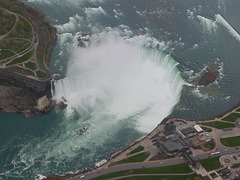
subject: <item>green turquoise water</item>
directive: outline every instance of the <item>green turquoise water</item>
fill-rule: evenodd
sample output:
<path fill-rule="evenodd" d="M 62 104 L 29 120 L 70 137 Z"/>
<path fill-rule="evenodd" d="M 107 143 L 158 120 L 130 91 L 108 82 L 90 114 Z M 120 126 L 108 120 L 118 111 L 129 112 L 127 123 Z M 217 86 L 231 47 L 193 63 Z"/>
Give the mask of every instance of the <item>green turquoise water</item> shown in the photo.
<path fill-rule="evenodd" d="M 35 179 L 38 173 L 43 175 L 56 174 L 67 174 L 89 166 L 94 166 L 94 163 L 106 158 L 112 153 L 124 147 L 147 132 L 173 110 L 170 116 L 184 118 L 188 120 L 206 118 L 219 114 L 239 102 L 240 92 L 240 76 L 239 65 L 240 49 L 239 34 L 240 30 L 239 17 L 239 1 L 233 0 L 206 0 L 202 1 L 192 0 L 169 0 L 165 1 L 157 0 L 48 0 L 29 0 L 25 2 L 42 10 L 49 21 L 58 28 L 58 39 L 52 55 L 50 68 L 57 83 L 61 82 L 62 86 L 56 90 L 60 91 L 64 89 L 71 105 L 68 109 L 44 115 L 39 115 L 27 120 L 23 115 L 15 115 L 0 113 L 0 179 Z M 213 83 L 206 87 L 198 87 L 194 85 L 204 71 L 207 65 L 212 64 L 217 58 L 221 60 L 221 70 L 219 78 Z M 132 53 L 140 47 L 146 47 L 150 50 L 148 55 L 143 53 L 144 60 L 151 59 L 145 63 L 130 61 L 139 55 Z M 77 38 L 80 36 L 92 41 L 91 48 L 83 49 L 77 47 Z M 76 136 L 75 131 L 84 127 L 88 127 L 89 131 L 81 136 Z M 108 68 L 110 62 L 105 59 L 113 58 L 124 56 L 124 61 L 118 59 Z M 178 75 L 179 71 L 185 82 L 183 86 L 176 80 L 182 80 Z M 107 39 L 115 40 L 116 44 L 107 45 Z M 101 56 L 101 50 L 106 51 L 109 57 Z M 106 73 L 100 69 L 108 69 L 109 75 L 101 76 Z M 94 72 L 99 69 L 100 74 L 94 73 L 90 67 L 95 67 Z M 178 101 L 178 92 L 182 93 L 178 104 L 174 106 Z M 136 95 L 137 99 L 132 99 L 130 95 Z M 173 98 L 171 102 L 167 101 L 168 97 Z M 86 70 L 88 76 L 82 76 Z M 93 54 L 98 56 L 91 60 Z M 119 75 L 121 71 L 124 71 L 123 76 Z M 100 42 L 100 46 L 93 47 Z M 109 81 L 102 81 L 103 77 Z M 127 88 L 129 93 L 124 93 Z M 158 93 L 155 91 L 159 87 Z"/>

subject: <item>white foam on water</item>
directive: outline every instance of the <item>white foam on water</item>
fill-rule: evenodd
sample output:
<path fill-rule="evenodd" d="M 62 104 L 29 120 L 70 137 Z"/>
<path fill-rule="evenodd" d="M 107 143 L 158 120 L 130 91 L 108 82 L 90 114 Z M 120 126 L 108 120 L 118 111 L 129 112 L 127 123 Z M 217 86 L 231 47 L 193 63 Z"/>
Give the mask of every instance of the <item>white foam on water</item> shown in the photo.
<path fill-rule="evenodd" d="M 97 3 L 106 1 L 108 0 L 66 0 L 68 1 L 64 0 L 26 0 L 29 2 L 34 3 L 38 3 L 52 5 L 59 4 L 67 6 L 75 6 L 86 2 Z"/>
<path fill-rule="evenodd" d="M 116 120 L 125 119 L 138 113 L 143 111 L 147 112 L 142 116 L 137 118 L 137 123 L 141 131 L 146 132 L 150 131 L 165 117 L 171 112 L 171 110 L 178 101 L 180 95 L 183 82 L 176 67 L 176 62 L 169 56 L 157 51 L 144 49 L 117 40 L 107 40 L 103 44 L 86 49 L 77 49 L 68 68 L 67 78 L 56 82 L 56 99 L 66 98 L 68 102 L 69 108 L 73 108 L 82 113 L 91 112 L 99 106 L 104 107 L 105 114 L 110 114 L 116 117 Z"/>
<path fill-rule="evenodd" d="M 227 28 L 229 32 L 236 40 L 240 41 L 240 34 L 236 31 L 232 25 L 228 23 L 228 22 L 224 17 L 219 14 L 217 14 L 216 16 L 215 14 L 216 22 L 217 22 L 222 25 L 226 28 Z"/>
<path fill-rule="evenodd" d="M 210 97 L 209 94 L 205 93 L 202 93 L 199 88 L 200 87 L 197 87 L 192 89 L 192 94 L 193 92 L 194 96 L 198 97 L 199 99 L 203 99 L 204 100 L 209 98 Z"/>
<path fill-rule="evenodd" d="M 88 18 L 92 18 L 97 16 L 101 14 L 106 15 L 106 13 L 104 9 L 100 6 L 96 8 L 91 7 L 85 8 L 84 7 L 84 11 L 88 17 Z"/>
<path fill-rule="evenodd" d="M 205 32 L 207 33 L 211 32 L 209 33 L 215 33 L 217 29 L 217 27 L 216 22 L 203 16 L 199 15 L 197 15 L 198 20 L 199 19 L 202 26 Z"/>
<path fill-rule="evenodd" d="M 69 22 L 66 23 L 62 25 L 56 25 L 57 28 L 59 33 L 64 33 L 77 31 L 80 27 L 81 29 L 82 22 L 84 21 L 82 17 L 81 17 L 77 14 L 75 14 L 75 15 L 69 18 Z"/>
<path fill-rule="evenodd" d="M 19 172 L 20 173 L 30 171 L 37 163 L 41 164 L 41 168 L 33 171 L 45 175 L 49 167 L 59 170 L 59 164 L 73 162 L 77 155 L 84 154 L 83 158 L 87 161 L 99 156 L 98 150 L 112 137 L 116 137 L 116 133 L 127 127 L 130 129 L 136 129 L 142 132 L 149 132 L 153 129 L 160 123 L 162 119 L 168 115 L 179 100 L 183 83 L 180 73 L 176 67 L 177 64 L 172 57 L 160 51 L 172 52 L 172 45 L 178 42 L 164 42 L 151 36 L 151 29 L 142 27 L 142 31 L 137 33 L 132 30 L 125 24 L 118 25 L 117 27 L 109 27 L 96 23 L 97 18 L 106 16 L 106 12 L 100 1 L 94 0 L 90 1 L 86 0 L 29 0 L 29 2 L 40 3 L 46 3 L 51 6 L 57 5 L 64 7 L 73 6 L 81 8 L 81 13 L 74 12 L 67 22 L 57 25 L 58 33 L 59 56 L 72 53 L 69 64 L 66 78 L 56 81 L 56 98 L 59 99 L 63 96 L 67 99 L 68 105 L 62 120 L 46 139 L 36 139 L 32 142 L 24 145 L 12 163 L 16 166 L 11 172 Z M 77 37 L 85 33 L 82 27 L 86 27 L 89 31 L 89 35 L 92 43 L 92 47 L 85 49 L 77 48 Z M 89 129 L 87 133 L 81 136 L 77 136 L 75 131 L 83 127 L 88 127 Z M 121 9 L 114 12 L 117 17 L 125 16 Z M 97 4 L 94 7 L 86 5 L 89 2 Z M 78 120 L 74 115 L 76 112 L 81 115 Z M 25 167 L 20 167 L 20 163 L 25 164 Z M 108 39 L 109 35 L 116 40 Z M 57 62 L 56 66 L 62 67 Z M 57 73 L 55 77 L 61 77 Z M 85 115 L 89 118 L 84 119 Z M 84 14 L 82 17 L 78 14 Z M 69 173 L 69 167 L 66 168 Z M 151 48 L 143 48 L 143 46 Z M 83 159 L 80 163 L 84 163 Z"/>
<path fill-rule="evenodd" d="M 187 18 L 191 20 L 193 20 L 195 16 L 194 17 L 194 12 L 189 9 L 187 9 L 187 13 L 188 17 Z"/>

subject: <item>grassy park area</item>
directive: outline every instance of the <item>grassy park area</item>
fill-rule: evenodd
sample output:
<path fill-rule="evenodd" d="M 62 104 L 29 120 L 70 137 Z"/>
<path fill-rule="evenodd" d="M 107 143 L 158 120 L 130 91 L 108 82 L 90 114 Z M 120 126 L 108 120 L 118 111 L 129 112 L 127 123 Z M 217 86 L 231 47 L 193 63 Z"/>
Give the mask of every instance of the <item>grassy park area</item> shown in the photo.
<path fill-rule="evenodd" d="M 112 178 L 117 177 L 126 176 L 124 175 L 139 174 L 167 174 L 184 173 L 191 173 L 192 171 L 188 166 L 187 164 L 177 164 L 179 165 L 166 166 L 162 167 L 150 168 L 146 168 L 136 169 L 121 171 L 108 174 L 94 178 L 94 180 L 100 180 Z M 176 179 L 176 176 L 175 177 Z"/>
<path fill-rule="evenodd" d="M 207 132 L 212 132 L 212 129 L 207 127 L 201 126 L 202 129 Z"/>
<path fill-rule="evenodd" d="M 219 160 L 220 156 L 214 156 L 216 157 L 206 158 L 208 159 L 203 159 L 199 161 L 204 168 L 208 171 L 209 171 L 213 170 L 218 169 L 221 167 L 220 161 Z"/>
<path fill-rule="evenodd" d="M 240 118 L 240 113 L 233 113 L 228 116 L 222 119 L 223 121 L 227 121 L 234 122 L 236 121 L 236 119 Z"/>
<path fill-rule="evenodd" d="M 12 29 L 15 23 L 16 19 L 17 18 L 13 15 L 6 13 L 3 8 L 0 7 L 0 28 L 1 26 L 0 31 L 0 35 L 6 34 L 8 32 Z"/>
<path fill-rule="evenodd" d="M 33 56 L 33 51 L 31 51 L 18 58 L 13 59 L 13 60 L 6 64 L 6 66 L 9 66 L 22 63 L 29 59 Z"/>
<path fill-rule="evenodd" d="M 16 26 L 6 38 L 18 38 L 29 39 L 33 38 L 33 32 L 31 26 L 27 20 L 22 17 L 19 17 L 18 22 L 17 20 Z"/>
<path fill-rule="evenodd" d="M 218 121 L 214 121 L 212 122 L 200 123 L 203 125 L 208 126 L 219 129 L 230 128 L 236 127 L 235 126 L 235 125 L 231 123 L 224 122 Z"/>
<path fill-rule="evenodd" d="M 133 150 L 128 154 L 132 155 L 130 154 L 135 154 L 136 153 L 144 150 L 144 147 L 143 146 L 139 146 Z"/>
<path fill-rule="evenodd" d="M 30 61 L 30 62 L 25 63 L 25 67 L 27 67 L 27 68 L 32 70 L 36 70 L 37 68 L 36 64 L 34 62 Z"/>
<path fill-rule="evenodd" d="M 16 54 L 11 51 L 7 50 L 2 50 L 2 54 L 0 56 L 0 60 L 2 60 L 10 57 L 15 55 Z"/>
<path fill-rule="evenodd" d="M 240 146 L 240 136 L 234 136 L 236 137 L 222 138 L 220 139 L 221 143 L 226 146 L 229 147 L 233 147 Z"/>
<path fill-rule="evenodd" d="M 25 5 L 24 3 L 5 0 L 0 1 L 0 35 L 2 35 L 0 41 L 0 62 L 2 67 L 11 67 L 12 70 L 16 70 L 20 74 L 24 75 L 32 76 L 40 80 L 47 78 L 50 72 L 45 64 L 48 64 L 51 52 L 51 50 L 56 38 L 56 29 L 44 20 L 44 16 L 41 12 L 34 8 Z"/>
<path fill-rule="evenodd" d="M 239 168 L 240 167 L 240 163 L 235 163 L 237 164 L 234 164 L 230 167 L 235 168 Z"/>
<path fill-rule="evenodd" d="M 147 153 L 143 152 L 145 153 L 141 153 L 134 156 L 132 156 L 128 158 L 124 159 L 120 161 L 118 161 L 118 164 L 132 163 L 135 162 L 143 162 L 146 158 L 147 160 L 147 157 L 151 154 Z"/>
<path fill-rule="evenodd" d="M 132 177 L 122 178 L 122 180 L 177 180 L 175 179 L 180 180 L 204 180 L 201 176 L 194 174 L 190 175 L 180 175 L 176 176 L 172 175 L 168 176 L 138 176 Z"/>

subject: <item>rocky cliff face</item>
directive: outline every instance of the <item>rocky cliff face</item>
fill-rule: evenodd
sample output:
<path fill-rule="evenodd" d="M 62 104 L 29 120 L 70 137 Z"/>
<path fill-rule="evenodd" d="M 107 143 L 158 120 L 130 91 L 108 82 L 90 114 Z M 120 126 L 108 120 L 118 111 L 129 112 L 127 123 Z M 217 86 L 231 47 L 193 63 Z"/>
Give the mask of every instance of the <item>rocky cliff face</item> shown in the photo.
<path fill-rule="evenodd" d="M 0 85 L 6 85 L 10 86 L 13 85 L 17 87 L 20 87 L 31 90 L 35 92 L 39 95 L 42 96 L 48 94 L 46 95 L 51 95 L 51 84 L 50 82 L 51 78 L 50 76 L 42 81 L 36 80 L 19 74 L 15 73 L 13 69 L 9 68 L 5 69 L 1 69 L 0 72 Z"/>
<path fill-rule="evenodd" d="M 49 112 L 50 110 L 51 103 L 50 103 L 46 106 L 43 108 L 37 108 L 38 106 L 38 100 L 44 96 L 48 99 L 51 99 L 51 88 L 50 77 L 47 79 L 43 81 L 39 81 L 17 74 L 10 69 L 12 68 L 7 68 L 9 69 L 2 69 L 0 72 L 0 109 L 4 111 L 4 112 L 13 113 L 24 113 L 26 117 L 31 117 L 31 115 L 45 112 Z"/>

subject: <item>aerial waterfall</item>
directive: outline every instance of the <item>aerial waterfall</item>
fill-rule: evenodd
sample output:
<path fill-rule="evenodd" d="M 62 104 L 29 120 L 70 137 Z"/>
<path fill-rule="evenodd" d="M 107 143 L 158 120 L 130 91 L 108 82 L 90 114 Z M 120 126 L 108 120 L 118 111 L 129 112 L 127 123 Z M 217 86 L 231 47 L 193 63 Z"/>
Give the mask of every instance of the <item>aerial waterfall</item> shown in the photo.
<path fill-rule="evenodd" d="M 179 99 L 183 83 L 180 73 L 176 67 L 178 65 L 171 56 L 159 51 L 142 47 L 135 46 L 122 41 L 108 40 L 108 41 L 86 49 L 77 49 L 72 57 L 68 67 L 68 71 L 65 78 L 55 82 L 55 97 L 58 101 L 63 97 L 67 100 L 69 113 L 73 108 L 81 115 L 91 114 L 99 119 L 99 123 L 101 123 L 101 115 L 110 115 L 113 121 L 125 120 L 131 117 L 131 121 L 135 122 L 137 127 L 140 131 L 147 132 L 151 131 L 160 121 L 170 113 L 172 109 Z"/>

